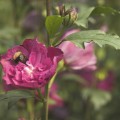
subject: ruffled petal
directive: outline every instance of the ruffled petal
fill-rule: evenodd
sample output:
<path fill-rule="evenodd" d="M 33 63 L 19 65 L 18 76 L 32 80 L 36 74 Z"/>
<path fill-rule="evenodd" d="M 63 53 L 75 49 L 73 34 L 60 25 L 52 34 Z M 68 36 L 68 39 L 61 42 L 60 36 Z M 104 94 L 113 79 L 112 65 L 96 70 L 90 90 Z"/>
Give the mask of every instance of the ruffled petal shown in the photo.
<path fill-rule="evenodd" d="M 85 45 L 85 49 L 79 48 L 75 46 L 72 42 L 66 41 L 64 42 L 58 47 L 61 48 L 64 53 L 64 60 L 67 65 L 73 69 L 77 70 L 85 68 L 93 69 L 94 68 L 95 70 L 96 58 L 96 57 L 94 53 L 94 48 L 92 43 L 86 43 Z"/>

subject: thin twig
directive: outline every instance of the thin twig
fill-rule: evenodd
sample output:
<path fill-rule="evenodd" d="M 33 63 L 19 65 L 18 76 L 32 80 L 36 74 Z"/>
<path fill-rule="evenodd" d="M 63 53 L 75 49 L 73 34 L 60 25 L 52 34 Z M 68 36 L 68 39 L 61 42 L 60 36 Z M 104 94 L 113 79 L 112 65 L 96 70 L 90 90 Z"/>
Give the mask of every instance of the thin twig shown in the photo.
<path fill-rule="evenodd" d="M 50 0 L 46 0 L 46 15 L 49 16 L 50 16 Z M 50 46 L 50 41 L 48 33 L 47 34 L 47 38 L 46 43 L 47 41 L 47 46 Z"/>
<path fill-rule="evenodd" d="M 49 95 L 49 88 L 47 83 L 45 91 L 45 95 L 46 101 L 44 102 L 45 112 L 45 120 L 48 120 L 48 107 Z"/>
<path fill-rule="evenodd" d="M 45 91 L 45 97 L 46 101 L 44 102 L 45 112 L 45 120 L 48 120 L 48 108 L 49 94 L 49 82 L 46 86 Z M 46 15 L 49 16 L 50 14 L 50 0 L 46 0 Z M 47 34 L 47 39 L 46 43 L 47 41 L 47 46 L 50 46 L 50 41 L 48 33 Z"/>
<path fill-rule="evenodd" d="M 46 0 L 46 15 L 49 16 L 50 16 L 50 0 Z"/>

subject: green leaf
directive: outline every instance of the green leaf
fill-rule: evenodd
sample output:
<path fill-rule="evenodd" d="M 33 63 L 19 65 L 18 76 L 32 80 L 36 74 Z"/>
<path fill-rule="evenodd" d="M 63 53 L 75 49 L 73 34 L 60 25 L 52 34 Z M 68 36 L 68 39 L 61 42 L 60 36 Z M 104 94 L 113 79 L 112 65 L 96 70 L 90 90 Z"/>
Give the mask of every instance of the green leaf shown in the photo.
<path fill-rule="evenodd" d="M 78 19 L 75 23 L 79 26 L 81 26 L 85 28 L 89 27 L 88 26 L 88 19 L 90 15 L 96 15 L 99 14 L 97 15 L 103 14 L 108 15 L 109 14 L 113 14 L 120 13 L 120 12 L 110 7 L 100 6 L 96 7 L 92 7 L 82 6 L 81 5 L 80 10 L 78 14 Z"/>
<path fill-rule="evenodd" d="M 79 26 L 81 26 L 85 28 L 87 28 L 88 24 L 88 18 L 92 12 L 95 8 L 93 7 L 88 7 L 90 8 L 85 8 L 81 9 L 78 15 L 78 19 L 75 23 Z"/>
<path fill-rule="evenodd" d="M 62 79 L 65 80 L 69 81 L 67 80 L 75 82 L 82 84 L 86 84 L 86 80 L 84 79 L 79 75 L 78 75 L 71 73 L 65 73 L 67 74 L 63 75 Z"/>
<path fill-rule="evenodd" d="M 82 93 L 84 98 L 90 98 L 90 101 L 94 106 L 97 111 L 99 109 L 108 103 L 111 99 L 111 94 L 108 92 L 96 89 L 83 89 Z"/>
<path fill-rule="evenodd" d="M 119 13 L 120 12 L 110 7 L 100 6 L 96 7 L 92 12 L 92 15 L 103 14 L 105 14 L 106 15 Z"/>
<path fill-rule="evenodd" d="M 15 104 L 18 100 L 23 99 L 31 98 L 34 97 L 34 93 L 33 95 L 30 91 L 26 90 L 20 90 L 22 91 L 18 90 L 20 91 L 14 90 L 12 91 L 10 91 L 5 94 L 1 94 L 0 97 L 0 102 L 5 101 L 9 102 L 8 103 L 8 107 L 10 107 Z"/>
<path fill-rule="evenodd" d="M 62 23 L 63 19 L 63 18 L 57 15 L 52 15 L 54 16 L 48 16 L 46 19 L 45 25 L 47 30 L 50 37 L 54 37 L 54 36 L 58 31 Z"/>
<path fill-rule="evenodd" d="M 19 29 L 12 27 L 6 27 L 2 29 L 0 29 L 0 40 L 1 42 L 4 38 L 5 39 L 9 40 L 14 38 L 20 34 L 20 29 Z"/>
<path fill-rule="evenodd" d="M 0 119 L 5 117 L 8 110 L 8 101 L 6 100 L 2 101 L 0 103 Z"/>
<path fill-rule="evenodd" d="M 99 45 L 101 47 L 107 44 L 108 45 L 110 45 L 117 49 L 120 49 L 120 37 L 116 35 L 106 34 L 104 32 L 97 30 L 89 30 L 87 31 L 83 31 L 75 33 L 67 37 L 66 40 L 68 40 L 74 43 L 79 47 L 83 47 L 83 43 L 86 42 L 90 42 L 92 41 Z"/>

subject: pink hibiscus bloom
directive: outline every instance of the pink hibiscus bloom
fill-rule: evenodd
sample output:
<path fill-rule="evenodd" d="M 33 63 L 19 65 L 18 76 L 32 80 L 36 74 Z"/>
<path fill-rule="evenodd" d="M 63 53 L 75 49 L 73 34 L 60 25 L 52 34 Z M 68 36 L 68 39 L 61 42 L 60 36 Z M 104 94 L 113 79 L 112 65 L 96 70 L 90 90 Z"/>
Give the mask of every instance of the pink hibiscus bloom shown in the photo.
<path fill-rule="evenodd" d="M 76 46 L 72 42 L 68 41 L 63 42 L 59 47 L 60 48 L 61 48 L 64 54 L 64 60 L 66 65 L 75 70 L 79 70 L 84 68 L 87 69 L 92 69 L 92 70 L 96 69 L 96 57 L 94 53 L 94 48 L 93 43 L 85 43 L 85 49 L 80 48 Z"/>
<path fill-rule="evenodd" d="M 4 73 L 3 79 L 5 85 L 8 90 L 12 88 L 29 88 L 34 89 L 39 88 L 45 85 L 51 78 L 55 73 L 57 66 L 58 62 L 62 59 L 63 55 L 62 51 L 61 50 L 57 48 L 51 47 L 46 48 L 43 44 L 38 42 L 37 39 L 31 40 L 33 39 L 27 39 L 29 40 L 25 40 L 22 45 L 20 45 L 16 46 L 11 49 L 9 49 L 7 53 L 1 56 L 1 60 L 0 61 L 2 65 Z"/>

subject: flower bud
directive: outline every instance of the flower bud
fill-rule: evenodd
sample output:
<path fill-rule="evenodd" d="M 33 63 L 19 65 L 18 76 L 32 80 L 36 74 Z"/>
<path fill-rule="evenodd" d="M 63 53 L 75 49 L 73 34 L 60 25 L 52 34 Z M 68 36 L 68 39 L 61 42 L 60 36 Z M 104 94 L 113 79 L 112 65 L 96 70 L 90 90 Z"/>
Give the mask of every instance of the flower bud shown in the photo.
<path fill-rule="evenodd" d="M 69 26 L 73 25 L 73 24 L 77 18 L 78 15 L 77 12 L 76 8 L 70 8 L 72 9 L 67 9 L 69 10 L 65 11 L 63 25 L 65 26 Z"/>
<path fill-rule="evenodd" d="M 59 10 L 59 15 L 63 17 L 65 16 L 65 10 L 66 12 L 65 7 L 65 5 L 63 4 L 61 5 L 59 5 L 59 9 L 58 12 Z"/>
<path fill-rule="evenodd" d="M 56 13 L 62 17 L 63 17 L 63 25 L 66 26 L 70 26 L 74 23 L 78 16 L 77 11 L 77 9 L 76 8 L 72 8 L 72 7 L 68 9 L 66 9 L 64 4 L 63 4 L 59 5 L 59 6 L 55 8 L 55 13 Z"/>
<path fill-rule="evenodd" d="M 76 8 L 72 8 L 71 12 L 70 13 L 71 20 L 74 22 L 74 20 L 75 22 L 78 16 L 77 11 L 77 9 Z"/>

